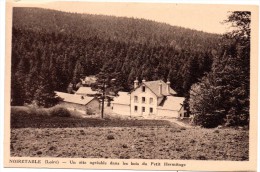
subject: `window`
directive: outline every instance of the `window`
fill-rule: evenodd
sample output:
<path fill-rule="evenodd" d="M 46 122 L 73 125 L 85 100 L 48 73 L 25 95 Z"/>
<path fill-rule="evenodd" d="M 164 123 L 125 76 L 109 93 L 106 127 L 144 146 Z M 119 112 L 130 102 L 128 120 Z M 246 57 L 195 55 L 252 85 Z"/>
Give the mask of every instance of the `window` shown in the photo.
<path fill-rule="evenodd" d="M 153 113 L 153 108 L 150 108 L 150 113 Z"/>
<path fill-rule="evenodd" d="M 135 113 L 136 112 L 138 111 L 138 107 L 136 105 L 134 108 Z"/>
<path fill-rule="evenodd" d="M 152 104 L 153 104 L 153 98 L 150 98 L 150 99 L 149 103 Z"/>
<path fill-rule="evenodd" d="M 145 97 L 142 97 L 142 103 L 145 103 Z"/>
<path fill-rule="evenodd" d="M 134 102 L 137 103 L 138 103 L 138 97 L 136 96 L 134 96 Z"/>
<path fill-rule="evenodd" d="M 142 92 L 145 92 L 145 86 L 142 86 Z"/>
<path fill-rule="evenodd" d="M 142 107 L 142 112 L 145 112 L 145 107 Z"/>

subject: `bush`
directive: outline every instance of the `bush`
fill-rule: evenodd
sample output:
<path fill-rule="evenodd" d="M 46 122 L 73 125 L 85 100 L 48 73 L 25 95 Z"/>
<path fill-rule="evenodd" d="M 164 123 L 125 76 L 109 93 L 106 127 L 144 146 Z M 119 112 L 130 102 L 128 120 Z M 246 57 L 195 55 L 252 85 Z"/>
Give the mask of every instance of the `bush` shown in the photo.
<path fill-rule="evenodd" d="M 212 114 L 205 114 L 207 115 L 200 114 L 196 114 L 194 117 L 193 122 L 197 125 L 199 125 L 206 128 L 214 128 L 222 124 L 223 124 L 224 120 L 224 114 L 222 113 L 218 113 L 216 112 Z"/>
<path fill-rule="evenodd" d="M 235 115 L 237 114 L 231 114 L 227 115 L 227 116 L 225 120 L 226 121 L 225 126 L 244 126 L 249 124 L 249 119 L 247 114 Z"/>
<path fill-rule="evenodd" d="M 27 107 L 22 107 L 24 106 L 18 107 L 20 106 L 13 106 L 15 107 L 11 107 L 11 117 L 15 117 L 19 115 L 23 116 L 28 115 L 32 114 L 31 113 L 30 109 Z"/>
<path fill-rule="evenodd" d="M 16 106 L 15 107 L 11 107 L 11 117 L 26 116 L 40 117 L 43 116 L 49 116 L 49 109 L 41 108 L 32 107 L 20 106 L 21 107 Z"/>
<path fill-rule="evenodd" d="M 86 114 L 89 115 L 95 115 L 95 113 L 92 109 L 88 108 L 86 110 Z"/>
<path fill-rule="evenodd" d="M 70 111 L 62 107 L 52 107 L 54 108 L 50 109 L 50 115 L 56 117 L 70 117 L 71 115 Z"/>
<path fill-rule="evenodd" d="M 49 115 L 49 110 L 44 108 L 41 108 L 31 107 L 29 108 L 28 108 L 30 112 L 31 115 L 36 116 L 49 116 L 50 114 Z"/>

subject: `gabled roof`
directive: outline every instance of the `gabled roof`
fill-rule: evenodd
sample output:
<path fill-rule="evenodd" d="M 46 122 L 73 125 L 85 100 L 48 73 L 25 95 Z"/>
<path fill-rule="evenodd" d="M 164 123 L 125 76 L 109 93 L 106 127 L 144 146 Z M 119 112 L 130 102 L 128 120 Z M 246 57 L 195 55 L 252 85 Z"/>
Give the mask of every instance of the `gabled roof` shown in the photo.
<path fill-rule="evenodd" d="M 94 99 L 95 99 L 97 98 L 85 96 L 73 94 L 70 94 L 62 92 L 55 92 L 58 97 L 62 98 L 64 102 L 74 103 L 77 104 L 86 105 Z"/>
<path fill-rule="evenodd" d="M 111 103 L 116 104 L 130 105 L 130 96 L 129 92 L 118 92 L 118 96 L 116 97 L 114 97 L 114 101 Z"/>
<path fill-rule="evenodd" d="M 170 90 L 170 94 L 167 94 L 167 85 L 164 81 L 160 80 L 155 80 L 157 81 L 146 81 L 142 83 L 147 87 L 158 97 L 166 96 L 169 95 L 173 95 L 177 93 L 171 88 L 170 88 L 169 92 Z M 162 94 L 159 93 L 159 86 L 160 82 L 162 85 Z M 141 83 L 139 86 L 142 85 Z"/>
<path fill-rule="evenodd" d="M 178 97 L 170 96 L 166 96 L 163 101 L 162 101 L 158 107 L 158 109 L 168 110 L 179 111 L 183 105 L 183 103 L 185 99 L 184 97 Z"/>
<path fill-rule="evenodd" d="M 82 95 L 92 95 L 97 94 L 97 91 L 94 91 L 90 88 L 92 87 L 80 87 L 75 94 Z"/>

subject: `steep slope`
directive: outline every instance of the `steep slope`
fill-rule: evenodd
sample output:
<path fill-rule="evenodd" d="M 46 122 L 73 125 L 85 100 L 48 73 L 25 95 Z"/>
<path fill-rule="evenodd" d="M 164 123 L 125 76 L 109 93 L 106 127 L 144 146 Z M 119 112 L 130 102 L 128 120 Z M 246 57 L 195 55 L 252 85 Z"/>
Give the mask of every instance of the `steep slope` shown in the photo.
<path fill-rule="evenodd" d="M 170 24 L 160 23 L 143 19 L 98 15 L 82 14 L 72 13 L 36 8 L 14 8 L 13 14 L 14 18 L 13 26 L 18 28 L 47 32 L 51 32 L 69 34 L 86 39 L 87 38 L 96 36 L 102 39 L 108 39 L 117 41 L 130 42 L 155 45 L 169 45 L 180 49 L 184 48 L 195 47 L 205 49 L 212 48 L 218 35 L 183 28 L 169 25 Z"/>
<path fill-rule="evenodd" d="M 100 78 L 117 78 L 116 87 L 119 90 L 129 91 L 132 87 L 135 78 L 150 80 L 163 79 L 170 79 L 172 88 L 181 96 L 187 95 L 191 85 L 199 80 L 206 72 L 210 70 L 213 57 L 216 53 L 220 42 L 220 35 L 211 34 L 169 25 L 143 19 L 96 15 L 68 13 L 53 10 L 49 10 L 37 8 L 13 8 L 13 15 L 12 59 L 12 97 L 14 105 L 30 103 L 35 99 L 35 92 L 41 90 L 44 85 L 46 85 L 53 90 L 62 91 L 66 91 L 67 86 L 70 82 L 77 83 L 79 79 L 82 75 L 96 75 Z"/>

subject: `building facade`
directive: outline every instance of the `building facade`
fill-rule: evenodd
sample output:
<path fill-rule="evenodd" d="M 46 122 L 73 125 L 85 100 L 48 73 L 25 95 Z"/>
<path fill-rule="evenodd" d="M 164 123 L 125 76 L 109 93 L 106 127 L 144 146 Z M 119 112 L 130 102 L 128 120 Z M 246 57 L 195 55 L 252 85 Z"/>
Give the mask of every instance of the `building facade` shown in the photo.
<path fill-rule="evenodd" d="M 130 96 L 126 96 L 126 93 L 119 95 L 112 104 L 113 109 L 114 113 L 123 114 L 121 115 L 131 114 L 128 116 L 135 117 L 152 117 L 150 116 L 159 117 L 165 117 L 169 118 L 173 117 L 176 118 L 184 116 L 185 111 L 183 107 L 184 97 L 177 97 L 175 92 L 170 86 L 170 82 L 165 83 L 165 82 L 161 80 L 153 81 L 146 81 L 144 80 L 139 84 L 138 80 L 134 80 L 134 90 L 127 94 Z M 124 101 L 124 104 L 120 103 Z"/>
<path fill-rule="evenodd" d="M 118 96 L 114 98 L 114 102 L 113 100 L 111 104 L 111 107 L 114 113 L 126 116 L 130 116 L 130 96 L 129 92 L 118 92 Z"/>

